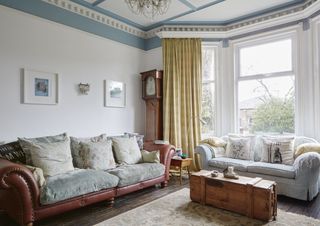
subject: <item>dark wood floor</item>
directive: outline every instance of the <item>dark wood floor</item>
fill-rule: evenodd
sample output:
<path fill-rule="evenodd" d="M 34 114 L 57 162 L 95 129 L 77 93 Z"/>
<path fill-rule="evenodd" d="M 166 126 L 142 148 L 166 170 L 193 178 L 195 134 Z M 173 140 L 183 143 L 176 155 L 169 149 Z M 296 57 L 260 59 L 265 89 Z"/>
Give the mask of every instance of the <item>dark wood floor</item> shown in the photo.
<path fill-rule="evenodd" d="M 35 226 L 90 226 L 137 207 L 145 204 L 149 202 L 186 187 L 188 187 L 188 180 L 184 178 L 182 187 L 180 185 L 178 179 L 173 177 L 169 183 L 168 187 L 162 189 L 158 187 L 152 187 L 130 194 L 117 198 L 113 207 L 111 208 L 107 208 L 107 202 L 102 202 L 69 212 L 41 221 L 35 223 Z M 320 219 L 320 195 L 311 202 L 301 201 L 281 196 L 278 196 L 278 207 L 286 211 L 305 215 Z M 18 226 L 4 214 L 0 213 L 0 226 Z"/>

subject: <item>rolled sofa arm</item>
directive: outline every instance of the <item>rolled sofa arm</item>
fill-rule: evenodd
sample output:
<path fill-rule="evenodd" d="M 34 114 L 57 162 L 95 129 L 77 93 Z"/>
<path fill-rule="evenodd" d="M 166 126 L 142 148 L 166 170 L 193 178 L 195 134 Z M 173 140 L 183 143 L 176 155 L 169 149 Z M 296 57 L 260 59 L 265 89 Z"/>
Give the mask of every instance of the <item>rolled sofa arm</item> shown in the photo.
<path fill-rule="evenodd" d="M 169 180 L 169 174 L 171 159 L 173 156 L 175 151 L 175 147 L 171 145 L 163 144 L 155 144 L 151 141 L 149 142 L 145 142 L 144 145 L 144 150 L 151 151 L 159 150 L 160 152 L 160 162 L 165 165 L 165 170 L 166 180 Z"/>
<path fill-rule="evenodd" d="M 6 211 L 7 214 L 17 221 L 20 225 L 26 225 L 34 221 L 34 208 L 39 206 L 39 189 L 37 183 L 34 178 L 30 170 L 22 165 L 16 164 L 7 160 L 0 158 L 0 208 Z"/>
<path fill-rule="evenodd" d="M 213 158 L 212 153 L 210 149 L 207 145 L 197 145 L 195 149 L 195 153 L 201 154 L 200 155 L 201 169 L 208 169 L 208 161 Z"/>
<path fill-rule="evenodd" d="M 320 154 L 312 152 L 308 152 L 310 153 L 306 153 L 302 154 L 296 158 L 293 165 L 295 170 L 297 180 L 306 181 L 308 185 L 312 184 L 317 182 L 319 178 L 320 168 Z"/>

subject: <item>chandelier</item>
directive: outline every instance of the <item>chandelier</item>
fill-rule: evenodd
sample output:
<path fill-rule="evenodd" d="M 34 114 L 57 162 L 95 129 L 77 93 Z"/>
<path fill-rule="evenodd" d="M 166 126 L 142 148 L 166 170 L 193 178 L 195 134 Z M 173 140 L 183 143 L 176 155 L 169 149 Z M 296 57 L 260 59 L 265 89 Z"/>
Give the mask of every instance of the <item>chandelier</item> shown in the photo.
<path fill-rule="evenodd" d="M 148 18 L 154 18 L 155 16 L 162 15 L 166 13 L 169 7 L 171 0 L 125 0 L 130 10 L 134 13 L 138 15 L 141 14 Z"/>

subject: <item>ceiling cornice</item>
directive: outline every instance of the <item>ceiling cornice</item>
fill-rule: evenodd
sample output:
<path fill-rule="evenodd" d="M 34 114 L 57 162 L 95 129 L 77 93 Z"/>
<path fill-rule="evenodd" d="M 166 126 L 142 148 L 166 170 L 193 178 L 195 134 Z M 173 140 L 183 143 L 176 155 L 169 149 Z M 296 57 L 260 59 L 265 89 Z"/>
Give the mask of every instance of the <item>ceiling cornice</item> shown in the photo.
<path fill-rule="evenodd" d="M 258 30 L 269 29 L 273 27 L 277 27 L 284 24 L 288 25 L 301 22 L 316 15 L 320 9 L 320 0 L 308 0 L 301 4 L 292 6 L 288 8 L 265 14 L 248 19 L 226 25 L 165 25 L 146 31 L 121 21 L 113 17 L 89 8 L 73 1 L 67 0 L 0 0 L 0 4 L 9 7 L 40 17 L 81 30 L 109 39 L 129 45 L 140 49 L 147 50 L 161 46 L 160 38 L 167 37 L 200 37 L 204 39 L 219 40 L 235 37 L 245 34 L 249 34 Z M 101 0 L 97 0 L 93 4 L 97 3 Z"/>

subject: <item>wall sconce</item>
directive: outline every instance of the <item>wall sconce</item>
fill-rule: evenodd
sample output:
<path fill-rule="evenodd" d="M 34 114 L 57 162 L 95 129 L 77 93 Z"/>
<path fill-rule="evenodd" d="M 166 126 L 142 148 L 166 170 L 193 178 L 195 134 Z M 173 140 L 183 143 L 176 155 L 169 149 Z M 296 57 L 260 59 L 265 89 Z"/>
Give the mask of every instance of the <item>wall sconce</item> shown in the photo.
<path fill-rule="evenodd" d="M 90 86 L 87 82 L 87 84 L 84 84 L 80 83 L 79 86 L 79 90 L 81 94 L 88 95 L 88 93 L 90 90 Z"/>

